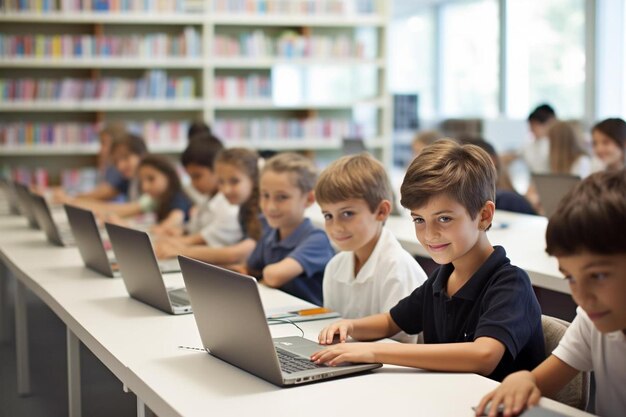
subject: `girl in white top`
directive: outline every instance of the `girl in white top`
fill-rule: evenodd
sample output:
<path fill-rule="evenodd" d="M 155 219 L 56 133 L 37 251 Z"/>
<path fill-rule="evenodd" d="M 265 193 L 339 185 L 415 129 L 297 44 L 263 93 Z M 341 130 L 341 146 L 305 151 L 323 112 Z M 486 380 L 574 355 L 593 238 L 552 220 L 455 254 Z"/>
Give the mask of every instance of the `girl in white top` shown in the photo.
<path fill-rule="evenodd" d="M 594 173 L 575 187 L 565 196 L 556 212 L 550 219 L 546 233 L 547 252 L 557 257 L 560 269 L 569 283 L 573 299 L 578 305 L 577 316 L 567 330 L 560 343 L 548 358 L 531 372 L 523 371 L 509 375 L 497 389 L 484 396 L 476 410 L 476 415 L 481 415 L 487 404 L 491 403 L 489 416 L 495 416 L 499 407 L 503 406 L 503 414 L 507 416 L 519 414 L 525 406 L 533 406 L 539 402 L 541 395 L 554 396 L 581 371 L 594 371 L 596 385 L 595 413 L 603 417 L 622 417 L 626 408 L 626 237 L 624 233 L 626 224 L 626 170 Z"/>
<path fill-rule="evenodd" d="M 366 154 L 342 157 L 321 173 L 314 193 L 325 218 L 325 229 L 332 242 L 342 251 L 333 257 L 325 269 L 323 285 L 324 306 L 338 312 L 345 318 L 357 318 L 388 311 L 427 279 L 426 274 L 412 256 L 404 250 L 391 232 L 384 228 L 384 224 L 391 210 L 391 188 L 385 171 L 381 164 Z M 415 337 L 400 333 L 395 338 L 404 341 L 416 341 Z"/>

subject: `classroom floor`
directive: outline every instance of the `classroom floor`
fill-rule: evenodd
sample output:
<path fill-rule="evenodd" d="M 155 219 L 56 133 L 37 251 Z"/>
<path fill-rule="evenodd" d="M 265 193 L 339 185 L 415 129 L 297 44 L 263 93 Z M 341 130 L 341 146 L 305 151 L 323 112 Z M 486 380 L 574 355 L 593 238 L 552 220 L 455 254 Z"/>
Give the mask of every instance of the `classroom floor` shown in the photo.
<path fill-rule="evenodd" d="M 18 396 L 16 390 L 16 367 L 15 344 L 12 325 L 13 321 L 13 308 L 9 307 L 0 313 L 3 324 L 8 323 L 10 332 L 5 332 L 5 337 L 0 344 L 0 417 L 66 417 L 68 414 L 66 358 L 66 332 L 64 324 L 45 304 L 32 294 L 28 295 L 28 312 L 32 395 L 25 397 Z M 136 416 L 136 397 L 132 394 L 122 392 L 122 385 L 108 369 L 85 347 L 81 345 L 82 411 L 84 416 L 95 417 L 116 416 L 121 417 Z M 10 285 L 8 294 L 12 294 L 13 289 Z"/>

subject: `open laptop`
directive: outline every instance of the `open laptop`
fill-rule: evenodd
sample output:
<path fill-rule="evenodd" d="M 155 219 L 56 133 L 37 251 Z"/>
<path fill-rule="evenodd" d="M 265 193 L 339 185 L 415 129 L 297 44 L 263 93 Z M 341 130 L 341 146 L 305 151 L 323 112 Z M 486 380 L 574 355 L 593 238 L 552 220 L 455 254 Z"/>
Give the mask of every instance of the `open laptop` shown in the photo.
<path fill-rule="evenodd" d="M 121 276 L 117 262 L 114 258 L 112 253 L 109 254 L 106 250 L 94 215 L 92 211 L 65 204 L 64 208 L 66 212 L 72 232 L 75 238 L 82 260 L 87 267 L 108 277 L 117 277 Z"/>
<path fill-rule="evenodd" d="M 531 177 L 532 181 L 535 185 L 545 216 L 550 217 L 556 210 L 560 201 L 565 195 L 569 191 L 577 184 L 580 182 L 580 178 L 576 176 L 564 174 L 532 174 Z"/>
<path fill-rule="evenodd" d="M 30 192 L 27 187 L 17 182 L 14 182 L 14 187 L 18 201 L 20 209 L 23 215 L 27 218 L 29 226 L 34 229 L 39 229 L 40 227 L 34 213 L 33 204 Z"/>
<path fill-rule="evenodd" d="M 171 314 L 184 314 L 192 312 L 190 303 L 185 288 L 172 289 L 166 288 L 149 236 L 144 232 L 116 225 L 105 223 L 106 229 L 112 244 L 113 250 L 117 259 L 124 283 L 130 296 L 156 308 Z"/>
<path fill-rule="evenodd" d="M 4 178 L 0 178 L 0 185 L 6 197 L 9 207 L 10 213 L 17 215 L 21 214 L 19 203 L 17 197 L 16 192 L 12 183 Z"/>
<path fill-rule="evenodd" d="M 257 282 L 254 278 L 182 256 L 178 256 L 186 287 L 189 293 L 197 325 L 203 345 L 208 352 L 218 358 L 279 386 L 286 386 L 305 383 L 370 370 L 383 366 L 379 364 L 352 364 L 344 366 L 330 367 L 315 364 L 309 360 L 311 354 L 324 348 L 315 342 L 301 337 L 289 337 L 272 339 L 259 293 Z"/>
<path fill-rule="evenodd" d="M 54 219 L 45 198 L 40 195 L 33 193 L 31 193 L 32 206 L 34 214 L 40 227 L 44 232 L 49 242 L 58 246 L 74 246 L 76 243 L 68 224 L 58 224 Z"/>

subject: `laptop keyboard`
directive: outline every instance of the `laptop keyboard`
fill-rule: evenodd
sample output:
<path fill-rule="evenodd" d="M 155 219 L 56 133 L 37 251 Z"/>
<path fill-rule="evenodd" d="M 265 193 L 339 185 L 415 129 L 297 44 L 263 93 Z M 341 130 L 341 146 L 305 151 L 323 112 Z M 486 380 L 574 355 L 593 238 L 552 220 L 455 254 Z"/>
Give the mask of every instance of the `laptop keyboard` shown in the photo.
<path fill-rule="evenodd" d="M 323 367 L 320 365 L 318 365 L 310 361 L 311 360 L 304 359 L 289 352 L 285 351 L 281 349 L 276 349 L 276 350 L 280 365 L 282 371 L 288 374 Z"/>

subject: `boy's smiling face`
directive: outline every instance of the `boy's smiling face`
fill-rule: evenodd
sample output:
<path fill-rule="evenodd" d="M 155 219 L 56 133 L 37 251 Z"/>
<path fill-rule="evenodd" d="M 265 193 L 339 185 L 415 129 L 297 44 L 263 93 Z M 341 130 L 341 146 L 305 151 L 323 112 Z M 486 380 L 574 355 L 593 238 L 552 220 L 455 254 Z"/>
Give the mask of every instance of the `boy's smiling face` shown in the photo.
<path fill-rule="evenodd" d="M 304 193 L 295 183 L 294 173 L 281 173 L 270 171 L 266 171 L 261 175 L 260 182 L 260 205 L 262 212 L 270 226 L 281 231 L 281 238 L 284 238 L 298 226 L 304 220 L 304 212 L 314 201 L 312 192 Z"/>
<path fill-rule="evenodd" d="M 473 220 L 464 206 L 454 199 L 446 195 L 437 195 L 429 199 L 426 205 L 411 210 L 411 214 L 415 227 L 416 237 L 428 252 L 434 261 L 439 264 L 445 264 L 462 260 L 472 252 L 480 238 L 481 230 L 485 230 L 491 223 L 493 215 L 493 209 L 490 216 L 486 218 L 480 213 Z M 494 205 L 490 201 L 488 204 Z"/>
<path fill-rule="evenodd" d="M 621 330 L 626 331 L 626 254 L 604 255 L 593 254 L 589 252 L 584 252 L 580 254 L 565 256 L 558 256 L 559 268 L 569 282 L 573 299 L 587 314 L 598 330 L 604 333 L 612 332 Z"/>
<path fill-rule="evenodd" d="M 325 220 L 325 230 L 333 242 L 343 251 L 357 251 L 377 237 L 382 226 L 382 222 L 386 219 L 389 213 L 389 202 L 380 203 L 386 205 L 383 210 L 380 206 L 373 214 L 365 200 L 361 199 L 352 199 L 335 203 L 319 203 Z"/>

